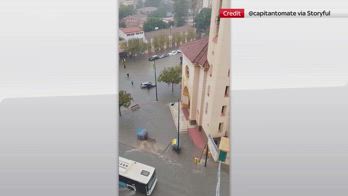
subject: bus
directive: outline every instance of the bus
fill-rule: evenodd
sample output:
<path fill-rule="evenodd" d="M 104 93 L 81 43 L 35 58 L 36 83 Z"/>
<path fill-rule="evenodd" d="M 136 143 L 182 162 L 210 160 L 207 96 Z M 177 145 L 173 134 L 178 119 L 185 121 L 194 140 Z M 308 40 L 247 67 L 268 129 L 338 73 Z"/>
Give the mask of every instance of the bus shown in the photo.
<path fill-rule="evenodd" d="M 157 183 L 156 170 L 155 168 L 138 162 L 121 157 L 119 157 L 119 185 L 123 185 L 123 186 L 145 194 L 148 196 L 152 193 Z"/>

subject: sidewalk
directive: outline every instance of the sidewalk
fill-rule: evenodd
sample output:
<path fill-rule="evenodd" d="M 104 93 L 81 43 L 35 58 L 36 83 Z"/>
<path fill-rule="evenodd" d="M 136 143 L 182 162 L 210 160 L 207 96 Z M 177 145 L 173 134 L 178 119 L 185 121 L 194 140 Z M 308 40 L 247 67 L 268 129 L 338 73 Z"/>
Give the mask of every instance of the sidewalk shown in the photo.
<path fill-rule="evenodd" d="M 187 132 L 189 128 L 193 128 L 195 127 L 194 125 L 190 125 L 188 120 L 186 120 L 185 116 L 182 110 L 180 110 L 180 132 Z M 178 126 L 178 104 L 176 101 L 173 106 L 172 106 L 170 102 L 170 104 L 168 104 L 170 111 L 172 115 L 173 120 L 177 130 Z"/>

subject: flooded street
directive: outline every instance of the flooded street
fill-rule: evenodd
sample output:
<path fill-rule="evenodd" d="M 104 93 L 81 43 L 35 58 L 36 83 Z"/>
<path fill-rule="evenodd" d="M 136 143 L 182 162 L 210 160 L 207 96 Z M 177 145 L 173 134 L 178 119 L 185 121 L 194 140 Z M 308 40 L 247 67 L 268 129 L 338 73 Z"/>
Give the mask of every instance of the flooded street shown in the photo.
<path fill-rule="evenodd" d="M 148 61 L 148 57 L 139 57 L 135 59 L 127 59 L 126 64 L 126 70 L 120 62 L 119 69 L 119 90 L 125 90 L 132 94 L 135 103 L 147 103 L 156 100 L 155 95 L 155 88 L 149 89 L 141 89 L 139 85 L 143 82 L 149 81 L 155 84 L 154 74 L 153 61 Z M 171 85 L 164 83 L 158 82 L 158 97 L 160 102 L 169 103 L 177 100 L 179 93 L 179 85 L 174 85 L 174 92 L 172 93 L 171 89 Z M 170 56 L 162 59 L 156 60 L 156 64 L 157 78 L 158 78 L 162 70 L 166 68 L 175 66 L 180 63 L 180 54 L 174 56 Z M 127 73 L 129 74 L 129 78 L 127 78 Z M 131 81 L 133 81 L 133 85 L 132 87 Z"/>
<path fill-rule="evenodd" d="M 135 111 L 123 108 L 122 115 L 119 119 L 119 155 L 129 159 L 155 167 L 157 171 L 158 182 L 152 194 L 154 196 L 193 196 L 197 195 L 206 196 L 215 194 L 217 179 L 217 164 L 212 159 L 208 159 L 207 167 L 204 167 L 204 157 L 199 165 L 195 165 L 193 161 L 194 157 L 200 156 L 202 151 L 194 146 L 187 132 L 180 133 L 181 154 L 176 154 L 169 145 L 170 141 L 177 136 L 177 131 L 168 104 L 177 100 L 179 96 L 179 85 L 174 85 L 174 92 L 171 91 L 171 86 L 164 83 L 158 83 L 158 93 L 159 101 L 155 102 L 155 87 L 149 90 L 140 88 L 140 83 L 147 81 L 154 82 L 154 75 L 153 62 L 148 61 L 144 56 L 143 58 L 128 60 L 125 69 L 120 63 L 119 74 L 119 90 L 125 90 L 132 94 L 134 104 L 139 104 L 140 108 Z M 156 60 L 157 78 L 164 68 L 174 66 L 179 64 L 180 54 L 162 59 Z M 223 166 L 221 172 L 221 195 L 225 196 L 229 195 L 229 171 L 228 166 Z M 138 141 L 135 132 L 136 128 L 145 128 L 148 132 L 150 140 L 146 141 Z M 139 195 L 143 194 L 127 190 L 119 190 L 120 196 Z M 129 72 L 129 78 L 126 77 Z M 135 84 L 132 86 L 131 81 Z"/>

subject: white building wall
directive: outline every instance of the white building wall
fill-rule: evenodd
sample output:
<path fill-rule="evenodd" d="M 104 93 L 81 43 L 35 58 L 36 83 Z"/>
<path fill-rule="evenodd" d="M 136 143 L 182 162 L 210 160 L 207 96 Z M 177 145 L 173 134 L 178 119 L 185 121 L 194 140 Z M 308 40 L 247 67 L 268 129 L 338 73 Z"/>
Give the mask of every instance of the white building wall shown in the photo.
<path fill-rule="evenodd" d="M 119 36 L 127 41 L 131 40 L 132 39 L 142 39 L 145 43 L 145 38 L 144 33 L 143 31 L 136 33 L 129 33 L 132 35 L 126 34 L 122 31 L 120 29 L 119 34 Z"/>
<path fill-rule="evenodd" d="M 208 78 L 208 82 L 210 86 L 210 92 L 209 103 L 210 114 L 205 118 L 206 124 L 206 132 L 214 137 L 220 137 L 226 135 L 226 132 L 229 131 L 229 124 L 230 96 L 230 91 L 228 97 L 225 97 L 225 88 L 230 85 L 230 79 L 228 75 L 230 67 L 230 21 L 221 19 L 219 27 L 218 25 L 218 21 L 216 20 L 219 14 L 220 7 L 229 7 L 229 1 L 225 0 L 213 2 L 211 25 L 209 41 L 208 57 L 208 61 L 211 66 L 212 76 Z M 225 113 L 225 115 L 221 115 L 222 106 L 227 106 Z M 223 123 L 222 129 L 219 133 L 219 123 Z M 222 5 L 219 3 L 222 2 Z"/>
<path fill-rule="evenodd" d="M 205 113 L 204 108 L 205 97 L 206 91 L 206 73 L 203 68 L 199 68 L 199 70 L 198 93 L 197 108 L 196 112 L 197 116 L 196 121 L 197 119 L 197 125 L 202 126 L 202 122 L 204 113 Z"/>

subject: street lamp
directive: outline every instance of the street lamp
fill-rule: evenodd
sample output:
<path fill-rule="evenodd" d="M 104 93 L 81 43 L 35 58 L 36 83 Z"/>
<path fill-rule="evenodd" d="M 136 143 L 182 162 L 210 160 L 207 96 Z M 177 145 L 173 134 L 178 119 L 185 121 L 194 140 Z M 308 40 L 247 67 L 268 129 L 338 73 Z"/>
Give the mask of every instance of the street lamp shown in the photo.
<path fill-rule="evenodd" d="M 177 107 L 178 113 L 178 119 L 177 134 L 176 145 L 174 149 L 177 153 L 180 153 L 181 148 L 180 147 L 180 106 L 181 98 L 180 100 L 181 94 L 181 84 L 180 87 L 180 94 L 178 100 L 178 109 Z"/>
<path fill-rule="evenodd" d="M 154 71 L 155 83 L 156 97 L 156 101 L 158 101 L 158 96 L 157 87 L 157 83 L 156 68 L 156 64 L 155 63 L 156 59 L 154 59 L 153 68 L 154 66 Z"/>

